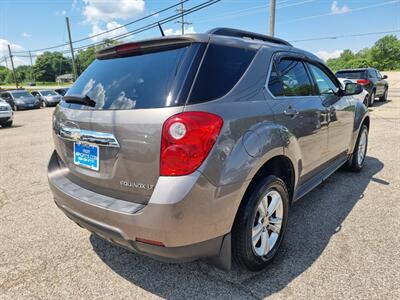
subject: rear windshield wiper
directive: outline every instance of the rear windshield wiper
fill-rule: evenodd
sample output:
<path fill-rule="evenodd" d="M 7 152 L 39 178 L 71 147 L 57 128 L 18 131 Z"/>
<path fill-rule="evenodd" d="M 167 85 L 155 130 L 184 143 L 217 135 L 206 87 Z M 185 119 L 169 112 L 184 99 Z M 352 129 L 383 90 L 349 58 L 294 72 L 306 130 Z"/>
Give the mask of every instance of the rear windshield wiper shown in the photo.
<path fill-rule="evenodd" d="M 97 104 L 96 103 L 94 100 L 90 99 L 90 97 L 86 95 L 87 96 L 82 97 L 74 96 L 64 96 L 63 99 L 66 103 L 70 103 L 87 105 L 88 106 L 93 107 Z"/>

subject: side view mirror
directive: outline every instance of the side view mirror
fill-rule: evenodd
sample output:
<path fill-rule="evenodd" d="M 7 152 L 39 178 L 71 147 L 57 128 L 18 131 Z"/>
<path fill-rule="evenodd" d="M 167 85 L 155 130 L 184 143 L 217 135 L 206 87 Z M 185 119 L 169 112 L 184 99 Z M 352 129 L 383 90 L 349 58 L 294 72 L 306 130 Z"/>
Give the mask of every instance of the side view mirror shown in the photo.
<path fill-rule="evenodd" d="M 386 79 L 389 77 L 387 75 L 382 75 L 384 76 L 381 78 Z"/>
<path fill-rule="evenodd" d="M 346 83 L 344 93 L 347 96 L 360 94 L 363 90 L 363 88 L 360 84 L 351 82 L 352 83 Z"/>

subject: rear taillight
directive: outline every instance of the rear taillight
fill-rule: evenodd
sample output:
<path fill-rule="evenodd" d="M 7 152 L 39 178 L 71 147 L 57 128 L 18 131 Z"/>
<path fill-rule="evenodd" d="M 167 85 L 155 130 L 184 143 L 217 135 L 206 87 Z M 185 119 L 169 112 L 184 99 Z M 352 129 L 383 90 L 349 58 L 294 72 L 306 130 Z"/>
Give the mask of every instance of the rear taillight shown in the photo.
<path fill-rule="evenodd" d="M 214 144 L 218 136 L 223 124 L 222 118 L 214 114 L 203 112 L 184 112 L 173 116 L 166 120 L 163 126 L 161 146 L 160 165 L 160 176 L 178 176 L 190 174 L 198 168 L 207 156 Z"/>
<path fill-rule="evenodd" d="M 361 80 L 357 80 L 357 83 L 361 85 L 366 85 L 370 84 L 370 81 L 366 79 L 359 79 Z"/>

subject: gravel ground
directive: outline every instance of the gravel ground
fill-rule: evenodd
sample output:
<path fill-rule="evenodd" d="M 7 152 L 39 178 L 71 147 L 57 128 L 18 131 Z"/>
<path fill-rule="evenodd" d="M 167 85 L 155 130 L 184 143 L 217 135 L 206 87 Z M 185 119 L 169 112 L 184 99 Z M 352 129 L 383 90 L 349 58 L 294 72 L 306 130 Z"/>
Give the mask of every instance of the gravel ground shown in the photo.
<path fill-rule="evenodd" d="M 291 209 L 287 236 L 280 254 L 268 269 L 260 273 L 249 273 L 235 268 L 230 272 L 224 272 L 203 261 L 184 264 L 165 264 L 131 253 L 102 241 L 76 225 L 64 216 L 54 204 L 46 179 L 46 166 L 53 148 L 50 130 L 52 109 L 16 112 L 14 128 L 0 130 L 0 299 L 37 298 L 55 299 L 64 298 L 75 299 L 86 298 L 118 299 L 127 298 L 262 298 L 283 299 L 338 298 L 381 299 L 400 298 L 400 150 L 400 76 L 392 76 L 389 102 L 376 104 L 371 110 L 371 127 L 369 149 L 365 168 L 359 175 L 338 171 L 323 184 L 294 205 Z"/>

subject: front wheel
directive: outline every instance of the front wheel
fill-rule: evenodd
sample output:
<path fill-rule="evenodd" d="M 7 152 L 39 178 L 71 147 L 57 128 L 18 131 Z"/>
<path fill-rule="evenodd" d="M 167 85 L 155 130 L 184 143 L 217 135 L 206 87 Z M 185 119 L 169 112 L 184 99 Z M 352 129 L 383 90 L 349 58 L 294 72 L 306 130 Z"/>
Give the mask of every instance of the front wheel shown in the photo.
<path fill-rule="evenodd" d="M 42 107 L 45 108 L 48 106 L 46 102 L 47 101 L 42 101 Z"/>
<path fill-rule="evenodd" d="M 271 175 L 265 178 L 252 188 L 249 194 L 243 200 L 236 217 L 232 233 L 232 252 L 234 261 L 240 266 L 252 271 L 258 271 L 266 267 L 276 255 L 283 239 L 287 224 L 289 201 L 289 195 L 285 183 L 278 177 Z"/>
<path fill-rule="evenodd" d="M 348 169 L 352 171 L 359 171 L 363 168 L 367 151 L 368 141 L 368 129 L 366 125 L 362 125 L 357 141 L 356 145 L 352 154 L 347 164 L 348 165 Z"/>
<path fill-rule="evenodd" d="M 386 88 L 384 94 L 378 99 L 383 102 L 387 101 L 388 92 L 388 88 Z"/>
<path fill-rule="evenodd" d="M 3 124 L 2 125 L 1 123 L 2 127 L 7 128 L 12 126 L 13 121 L 8 121 Z"/>

